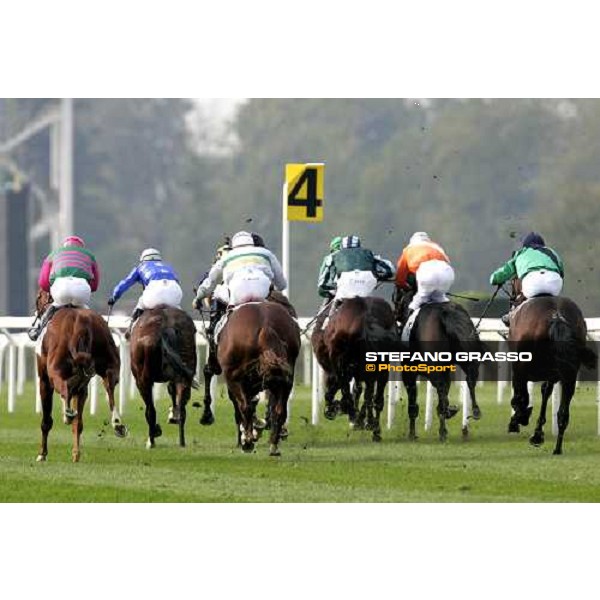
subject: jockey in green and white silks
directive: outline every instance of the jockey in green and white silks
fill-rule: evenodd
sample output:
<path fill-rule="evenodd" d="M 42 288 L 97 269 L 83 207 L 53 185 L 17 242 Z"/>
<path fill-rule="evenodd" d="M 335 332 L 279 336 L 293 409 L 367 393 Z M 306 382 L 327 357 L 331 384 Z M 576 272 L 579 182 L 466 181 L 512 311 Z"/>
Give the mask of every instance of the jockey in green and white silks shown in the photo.
<path fill-rule="evenodd" d="M 522 248 L 506 263 L 491 275 L 490 280 L 491 285 L 500 285 L 514 278 L 520 278 L 522 293 L 525 298 L 530 298 L 543 294 L 548 294 L 552 296 L 558 296 L 562 291 L 564 275 L 564 266 L 561 258 L 553 249 L 546 247 L 544 239 L 538 234 L 532 232 L 523 239 Z"/>
<path fill-rule="evenodd" d="M 330 280 L 330 268 L 332 264 L 334 254 L 341 249 L 343 237 L 337 236 L 330 241 L 329 252 L 323 259 L 320 267 L 318 281 L 318 293 L 324 300 L 324 305 L 330 302 L 333 298 L 335 294 L 335 288 L 336 282 Z"/>
<path fill-rule="evenodd" d="M 369 250 L 361 247 L 361 241 L 358 236 L 352 235 L 343 238 L 341 248 L 326 257 L 325 268 L 321 275 L 319 282 L 319 294 L 323 296 L 327 294 L 334 297 L 337 302 L 347 298 L 369 296 L 374 290 L 378 281 L 392 279 L 395 274 L 395 269 L 391 262 L 375 255 Z"/>
<path fill-rule="evenodd" d="M 564 266 L 562 260 L 556 251 L 546 246 L 542 235 L 532 232 L 525 236 L 522 243 L 522 248 L 515 253 L 511 259 L 490 276 L 490 285 L 500 285 L 512 279 L 517 278 L 521 281 L 521 297 L 516 300 L 514 306 L 518 305 L 523 300 L 546 294 L 553 296 L 559 296 L 563 288 L 564 272 Z M 502 317 L 502 321 L 508 326 L 510 313 Z"/>
<path fill-rule="evenodd" d="M 194 305 L 199 306 L 202 299 L 210 295 L 221 280 L 227 287 L 229 295 L 228 304 L 234 306 L 253 301 L 261 301 L 266 299 L 272 286 L 279 291 L 285 290 L 288 284 L 279 261 L 271 251 L 264 247 L 256 247 L 252 235 L 244 230 L 234 235 L 231 242 L 232 249 L 226 255 L 215 263 L 198 289 Z"/>

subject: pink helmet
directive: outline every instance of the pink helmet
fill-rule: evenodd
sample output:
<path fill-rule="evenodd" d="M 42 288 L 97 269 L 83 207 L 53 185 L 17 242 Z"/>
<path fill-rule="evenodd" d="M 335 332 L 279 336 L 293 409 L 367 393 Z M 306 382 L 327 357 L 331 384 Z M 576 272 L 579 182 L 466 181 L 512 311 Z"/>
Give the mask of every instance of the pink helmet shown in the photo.
<path fill-rule="evenodd" d="M 83 239 L 81 237 L 75 236 L 69 236 L 64 239 L 62 246 L 74 246 L 85 247 L 85 243 Z"/>

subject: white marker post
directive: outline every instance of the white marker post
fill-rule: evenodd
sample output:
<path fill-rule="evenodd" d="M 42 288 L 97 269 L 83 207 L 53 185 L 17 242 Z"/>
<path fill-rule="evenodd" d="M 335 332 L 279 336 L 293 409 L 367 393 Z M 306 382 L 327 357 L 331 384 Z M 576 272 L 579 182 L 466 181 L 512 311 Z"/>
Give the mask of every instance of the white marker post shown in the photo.
<path fill-rule="evenodd" d="M 286 180 L 283 186 L 282 201 L 282 254 L 281 252 L 282 260 L 282 269 L 288 283 L 288 288 L 283 292 L 289 299 L 290 284 L 289 261 L 290 254 L 289 231 L 289 223 L 287 211 L 288 203 L 288 184 Z"/>

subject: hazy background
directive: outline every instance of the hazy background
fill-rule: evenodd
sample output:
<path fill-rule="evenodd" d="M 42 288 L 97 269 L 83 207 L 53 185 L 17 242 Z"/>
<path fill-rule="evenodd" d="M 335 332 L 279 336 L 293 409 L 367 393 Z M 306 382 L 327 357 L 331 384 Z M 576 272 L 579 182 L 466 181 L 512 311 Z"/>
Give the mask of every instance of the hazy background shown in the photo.
<path fill-rule="evenodd" d="M 281 189 L 285 162 L 326 162 L 325 222 L 316 225 L 292 224 L 291 298 L 303 315 L 314 313 L 318 304 L 316 281 L 320 261 L 333 235 L 358 233 L 374 251 L 395 260 L 414 230 L 425 230 L 447 249 L 458 274 L 454 290 L 489 291 L 489 273 L 509 256 L 522 234 L 531 229 L 539 230 L 566 261 L 566 293 L 582 304 L 588 315 L 600 315 L 597 227 L 600 210 L 600 101 L 588 100 L 204 99 L 87 99 L 75 101 L 75 218 L 77 232 L 85 238 L 101 264 L 103 281 L 95 301 L 102 308 L 113 286 L 131 269 L 143 247 L 157 246 L 180 273 L 189 309 L 192 288 L 199 274 L 210 266 L 216 248 L 224 234 L 246 229 L 258 231 L 280 256 Z M 0 140 L 6 139 L 39 113 L 52 99 L 3 99 L 0 112 Z M 14 154 L 20 167 L 41 187 L 48 183 L 48 133 L 41 133 Z M 140 290 L 133 290 L 118 305 L 130 310 Z M 36 261 L 41 262 L 48 248 L 38 243 Z"/>

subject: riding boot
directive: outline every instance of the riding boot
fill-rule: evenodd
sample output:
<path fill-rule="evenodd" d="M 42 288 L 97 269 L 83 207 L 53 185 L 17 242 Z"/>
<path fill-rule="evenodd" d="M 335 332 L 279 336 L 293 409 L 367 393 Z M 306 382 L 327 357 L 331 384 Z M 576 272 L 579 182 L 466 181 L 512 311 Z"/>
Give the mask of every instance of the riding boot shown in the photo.
<path fill-rule="evenodd" d="M 331 319 L 334 315 L 335 313 L 338 309 L 342 302 L 342 301 L 338 299 L 334 299 L 331 303 L 331 307 L 327 316 L 323 323 L 322 328 L 323 329 L 325 329 L 328 325 Z"/>
<path fill-rule="evenodd" d="M 125 334 L 125 339 L 128 340 L 130 339 L 134 324 L 144 311 L 143 309 L 137 308 L 136 308 L 132 314 L 130 319 L 130 323 L 128 328 Z"/>
<path fill-rule="evenodd" d="M 29 338 L 33 341 L 37 341 L 41 333 L 48 324 L 58 308 L 54 305 L 50 305 L 46 310 L 44 314 L 39 321 L 37 325 L 31 328 L 28 332 Z"/>
<path fill-rule="evenodd" d="M 510 312 L 505 314 L 501 317 L 501 322 L 507 327 L 511 326 L 510 325 L 510 317 L 511 313 Z"/>

